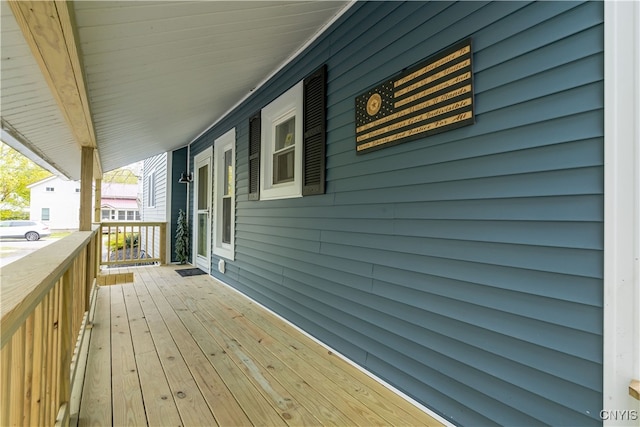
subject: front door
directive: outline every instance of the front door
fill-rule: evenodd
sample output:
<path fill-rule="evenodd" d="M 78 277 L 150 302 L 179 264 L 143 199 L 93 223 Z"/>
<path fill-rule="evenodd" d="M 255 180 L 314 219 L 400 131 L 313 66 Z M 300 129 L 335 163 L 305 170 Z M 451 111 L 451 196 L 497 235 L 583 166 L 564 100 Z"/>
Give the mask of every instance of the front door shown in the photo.
<path fill-rule="evenodd" d="M 211 257 L 211 181 L 211 165 L 212 149 L 210 148 L 195 156 L 194 162 L 195 166 L 194 187 L 194 219 L 193 223 L 195 227 L 193 231 L 193 252 L 195 255 L 195 266 L 205 271 L 210 273 Z"/>

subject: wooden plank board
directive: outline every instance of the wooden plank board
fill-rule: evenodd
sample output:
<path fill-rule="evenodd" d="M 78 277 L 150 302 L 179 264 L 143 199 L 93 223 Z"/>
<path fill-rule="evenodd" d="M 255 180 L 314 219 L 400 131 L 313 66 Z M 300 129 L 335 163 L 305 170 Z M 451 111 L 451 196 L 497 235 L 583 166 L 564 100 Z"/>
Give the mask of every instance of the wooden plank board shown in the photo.
<path fill-rule="evenodd" d="M 320 356 L 315 355 L 311 360 L 304 358 L 299 354 L 300 348 L 289 341 L 279 341 L 273 337 L 272 332 L 275 328 L 264 322 L 261 327 L 245 318 L 243 307 L 238 308 L 241 312 L 217 299 L 210 299 L 211 312 L 216 313 L 218 317 L 227 316 L 229 322 L 236 323 L 238 329 L 244 331 L 246 337 L 254 339 L 261 346 L 273 354 L 289 369 L 301 374 L 306 382 L 330 401 L 334 403 L 358 425 L 386 425 L 390 423 L 369 407 L 350 394 L 351 382 L 337 382 L 328 377 L 326 372 L 320 370 L 314 360 Z"/>
<path fill-rule="evenodd" d="M 234 363 L 232 356 L 210 335 L 209 331 L 177 297 L 167 295 L 167 300 L 176 311 L 181 320 L 189 331 L 211 364 L 216 370 L 247 415 L 253 425 L 285 426 L 287 423 L 299 425 L 307 424 L 304 418 L 297 416 L 296 412 L 290 413 L 291 399 L 278 396 L 276 405 L 272 406 L 268 401 L 272 397 L 261 394 L 249 377 L 243 373 L 242 369 Z M 307 421 L 319 422 L 309 414 L 308 414 Z"/>
<path fill-rule="evenodd" d="M 374 379 L 350 365 L 338 356 L 304 335 L 283 320 L 249 302 L 246 297 L 224 285 L 220 285 L 216 290 L 216 295 L 221 303 L 238 307 L 242 307 L 242 316 L 236 320 L 243 323 L 252 322 L 254 326 L 247 325 L 247 329 L 251 330 L 258 325 L 268 329 L 270 335 L 290 348 L 295 349 L 295 354 L 307 361 L 346 392 L 358 399 L 364 405 L 375 410 L 390 423 L 394 424 L 394 420 L 403 420 L 412 425 L 438 425 L 442 424 L 408 401 L 389 390 Z"/>
<path fill-rule="evenodd" d="M 312 413 L 299 402 L 295 395 L 284 387 L 271 372 L 253 361 L 251 357 L 242 351 L 242 347 L 231 337 L 227 336 L 208 320 L 202 317 L 194 316 L 197 321 L 202 324 L 213 338 L 210 342 L 217 347 L 223 348 L 223 356 L 233 363 L 231 367 L 233 375 L 246 377 L 244 381 L 249 381 L 253 386 L 270 405 L 273 413 L 278 415 L 290 425 L 316 425 L 322 423 Z M 255 408 L 248 407 L 246 411 L 255 415 Z M 230 386 L 234 386 L 234 393 L 236 384 L 229 382 Z"/>
<path fill-rule="evenodd" d="M 174 311 L 153 283 L 148 282 L 147 287 L 172 336 L 202 393 L 219 424 L 224 426 L 229 425 L 245 425 L 250 424 L 249 419 L 217 372 L 209 362 L 193 339 L 190 333 L 184 326 Z M 225 402 L 224 406 L 219 404 L 220 400 Z"/>
<path fill-rule="evenodd" d="M 113 395 L 112 399 L 113 405 L 113 419 L 114 425 L 139 425 L 146 424 L 146 419 L 133 348 L 127 313 L 121 286 L 111 286 L 111 335 L 112 381 Z"/>
<path fill-rule="evenodd" d="M 140 303 L 152 337 L 157 350 L 158 357 L 166 376 L 172 395 L 175 399 L 176 405 L 184 426 L 199 426 L 204 425 L 211 426 L 218 425 L 214 417 L 191 374 L 153 300 L 141 290 L 137 291 L 139 287 L 144 287 L 144 283 L 140 281 L 134 285 L 139 296 Z"/>
<path fill-rule="evenodd" d="M 126 317 L 131 345 L 125 358 L 134 357 L 147 419 L 136 425 L 380 425 L 442 425 L 419 409 L 278 318 L 235 291 L 207 276 L 181 278 L 175 272 L 175 267 L 136 268 L 135 283 L 100 288 L 118 296 L 111 307 L 116 325 L 120 314 Z M 117 343 L 114 347 L 113 369 L 124 370 L 117 355 Z M 113 417 L 113 425 L 122 424 Z M 86 376 L 93 375 L 90 367 Z"/>
<path fill-rule="evenodd" d="M 99 288 L 97 292 L 95 314 L 90 339 L 89 350 L 78 423 L 79 426 L 112 426 L 111 351 L 110 292 L 108 288 Z"/>
<path fill-rule="evenodd" d="M 169 425 L 177 426 L 181 424 L 180 416 L 153 342 L 149 328 L 133 285 L 122 285 L 134 349 L 134 353 L 138 371 L 144 404 L 148 422 L 150 426 Z"/>
<path fill-rule="evenodd" d="M 262 375 L 261 370 L 269 372 L 290 394 L 295 395 L 296 401 L 302 405 L 318 418 L 322 424 L 347 425 L 358 425 L 351 417 L 358 418 L 354 413 L 345 414 L 338 401 L 334 403 L 328 400 L 310 384 L 306 381 L 308 372 L 304 370 L 300 373 L 290 369 L 269 351 L 255 344 L 255 339 L 249 336 L 246 332 L 229 322 L 220 321 L 214 310 L 220 308 L 210 303 L 214 298 L 201 298 L 197 301 L 193 300 L 189 293 L 184 293 L 185 287 L 175 287 L 176 292 L 181 292 L 181 296 L 195 303 L 198 308 L 195 313 L 201 322 L 206 323 L 211 330 L 214 337 L 224 337 L 224 344 L 251 370 Z M 262 370 L 257 369 L 258 365 Z"/>

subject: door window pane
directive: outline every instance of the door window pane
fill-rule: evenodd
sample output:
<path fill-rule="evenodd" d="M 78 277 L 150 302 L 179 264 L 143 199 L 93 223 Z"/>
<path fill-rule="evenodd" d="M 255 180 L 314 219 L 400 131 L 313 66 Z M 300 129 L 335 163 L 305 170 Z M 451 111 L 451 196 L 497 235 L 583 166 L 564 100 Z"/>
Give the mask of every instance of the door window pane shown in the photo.
<path fill-rule="evenodd" d="M 206 209 L 209 205 L 208 200 L 208 175 L 209 177 L 208 169 L 208 165 L 204 165 L 198 169 L 198 199 L 197 197 L 198 205 L 198 210 Z"/>
<path fill-rule="evenodd" d="M 207 250 L 207 246 L 206 242 L 207 236 L 207 217 L 208 217 L 207 213 L 199 213 L 198 216 L 197 241 L 197 254 L 204 257 L 208 257 Z"/>

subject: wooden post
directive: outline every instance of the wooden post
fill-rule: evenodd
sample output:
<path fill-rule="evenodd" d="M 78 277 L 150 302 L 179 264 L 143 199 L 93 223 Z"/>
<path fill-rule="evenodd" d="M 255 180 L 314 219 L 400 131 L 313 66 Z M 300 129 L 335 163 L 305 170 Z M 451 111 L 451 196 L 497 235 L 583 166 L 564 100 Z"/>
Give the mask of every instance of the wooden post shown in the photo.
<path fill-rule="evenodd" d="M 160 261 L 160 265 L 165 265 L 167 261 L 167 227 L 166 223 L 164 223 L 160 225 Z"/>
<path fill-rule="evenodd" d="M 91 218 L 92 202 L 93 167 L 94 152 L 94 148 L 90 147 L 82 147 L 81 162 L 81 180 L 80 203 L 80 220 L 79 231 L 90 231 L 92 224 Z"/>
<path fill-rule="evenodd" d="M 101 222 L 101 183 L 102 179 L 96 179 L 95 182 L 95 188 L 94 215 L 94 222 L 97 223 Z"/>

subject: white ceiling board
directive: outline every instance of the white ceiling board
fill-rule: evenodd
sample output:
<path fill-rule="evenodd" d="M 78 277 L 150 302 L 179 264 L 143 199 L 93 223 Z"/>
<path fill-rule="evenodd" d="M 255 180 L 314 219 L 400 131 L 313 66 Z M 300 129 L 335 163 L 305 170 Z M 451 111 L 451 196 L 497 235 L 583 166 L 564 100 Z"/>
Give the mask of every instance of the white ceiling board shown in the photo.
<path fill-rule="evenodd" d="M 311 38 L 345 6 L 346 2 L 205 1 L 201 2 L 76 2 L 74 6 L 80 46 L 94 125 L 103 168 L 107 170 L 185 145 L 218 119 Z"/>
<path fill-rule="evenodd" d="M 108 171 L 187 144 L 244 98 L 349 5 L 350 1 L 199 1 L 192 2 L 108 1 L 75 1 L 73 5 L 79 51 L 103 171 Z M 80 175 L 80 145 L 75 141 L 5 0 L 0 0 L 2 4 L 2 40 L 1 107 L 3 128 L 69 177 L 76 180 Z"/>

